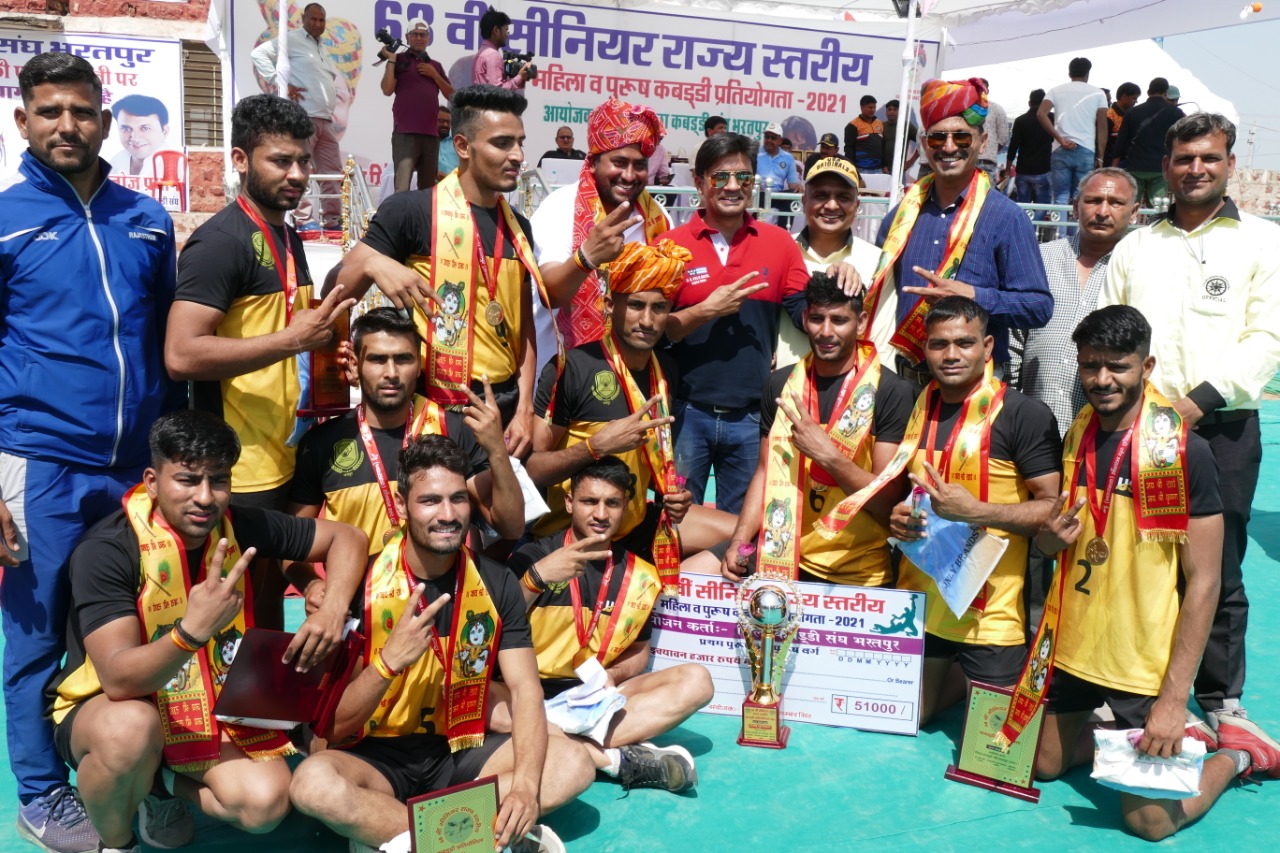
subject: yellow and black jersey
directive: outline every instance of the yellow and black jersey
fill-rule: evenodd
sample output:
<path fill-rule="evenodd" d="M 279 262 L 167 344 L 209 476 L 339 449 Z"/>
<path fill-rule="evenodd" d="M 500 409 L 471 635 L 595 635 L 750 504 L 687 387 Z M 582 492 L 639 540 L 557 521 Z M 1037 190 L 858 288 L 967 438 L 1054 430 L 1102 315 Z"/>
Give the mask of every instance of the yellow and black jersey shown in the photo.
<path fill-rule="evenodd" d="M 246 339 L 276 332 L 288 326 L 282 272 L 276 268 L 275 255 L 286 264 L 285 239 L 292 247 L 298 287 L 293 311 L 308 308 L 312 294 L 312 283 L 301 241 L 291 227 L 269 225 L 265 236 L 239 206 L 232 203 L 194 231 L 179 257 L 176 299 L 201 304 L 225 313 L 215 332 L 220 337 Z M 300 390 L 297 358 L 290 358 L 226 380 L 192 382 L 194 407 L 220 416 L 238 433 L 243 451 L 233 471 L 233 489 L 239 493 L 266 491 L 286 484 L 294 472 L 295 452 L 285 444 L 294 429 Z"/>
<path fill-rule="evenodd" d="M 567 430 L 555 449 L 559 450 L 583 442 L 604 428 L 611 421 L 629 417 L 631 413 L 621 384 L 606 357 L 601 343 L 597 341 L 576 347 L 566 353 L 564 372 L 556 386 L 552 423 Z M 636 493 L 627 508 L 617 538 L 625 537 L 644 519 L 651 476 L 640 449 L 616 454 L 637 477 Z M 551 510 L 535 523 L 534 535 L 543 536 L 568 528 L 569 520 L 564 507 L 564 495 L 571 482 L 567 480 L 547 488 L 547 502 Z M 534 407 L 536 417 L 545 417 L 556 377 L 556 364 L 550 363 L 544 367 L 536 389 Z M 678 368 L 666 352 L 659 352 L 658 358 L 669 388 L 678 386 Z M 651 396 L 651 370 L 647 367 L 642 370 L 631 370 L 632 376 L 646 400 Z"/>
<path fill-rule="evenodd" d="M 574 660 L 581 648 L 575 620 L 573 596 L 567 584 L 558 584 L 542 593 L 530 604 L 528 616 L 541 679 L 547 696 L 554 696 L 576 683 Z M 631 557 L 621 545 L 614 545 L 612 550 L 615 567 L 597 625 L 587 647 L 588 653 L 596 655 L 605 639 L 626 575 L 625 569 Z M 527 544 L 511 555 L 509 564 L 517 576 L 523 575 L 530 566 L 564 546 L 566 533 L 559 532 Z M 587 564 L 579 581 L 582 623 L 584 630 L 590 625 L 593 609 L 599 596 L 606 568 L 604 560 Z M 649 640 L 652 630 L 647 610 L 641 619 L 639 613 L 632 614 L 614 628 L 612 646 L 618 651 Z M 638 576 L 656 579 L 656 569 L 636 557 L 631 584 L 644 583 Z M 606 652 L 604 666 L 609 666 L 618 655 Z M 641 596 L 641 600 L 648 599 L 650 609 L 657 596 L 656 588 L 651 596 Z"/>
<path fill-rule="evenodd" d="M 907 559 L 902 561 L 899 587 L 928 592 L 926 630 L 947 640 L 980 645 L 1013 646 L 1025 644 L 1025 612 L 1023 590 L 1027 568 L 1028 538 L 992 528 L 988 532 L 1009 540 L 1009 545 L 974 604 L 958 619 L 938 593 L 935 583 Z M 1058 471 L 1061 465 L 1061 445 L 1055 417 L 1046 405 L 1013 389 L 1006 390 L 1003 406 L 992 423 L 989 436 L 989 503 L 1000 504 L 1023 503 L 1030 498 L 1025 481 Z M 940 452 L 958 422 L 962 405 L 942 403 L 933 447 Z M 907 468 L 921 478 L 927 476 L 923 466 L 930 457 L 923 440 Z M 976 480 L 963 480 L 958 482 L 978 497 L 980 485 Z"/>
<path fill-rule="evenodd" d="M 288 492 L 288 502 L 309 506 L 324 505 L 324 517 L 352 525 L 367 533 L 371 556 L 383 549 L 384 536 L 391 528 L 384 501 L 358 427 L 355 413 L 351 412 L 313 428 L 304 437 L 298 448 L 297 467 Z M 488 458 L 461 414 L 445 411 L 444 423 L 447 436 L 456 442 L 470 461 L 469 478 L 489 469 Z M 405 426 L 388 431 L 370 426 L 393 495 L 397 492 L 398 459 L 404 438 Z M 415 403 L 415 414 L 424 401 L 418 397 Z"/>
<path fill-rule="evenodd" d="M 1157 696 L 1170 659 L 1181 602 L 1180 546 L 1176 543 L 1138 540 L 1132 489 L 1130 451 L 1122 462 L 1105 530 L 1110 555 L 1104 563 L 1094 565 L 1085 558 L 1085 545 L 1098 534 L 1089 507 L 1080 510 L 1081 533 L 1065 567 L 1066 575 L 1055 665 L 1083 679 L 1111 689 L 1152 696 Z M 1208 443 L 1194 432 L 1188 434 L 1186 458 L 1189 510 L 1193 518 L 1222 513 L 1216 465 Z M 1097 433 L 1095 506 L 1101 506 L 1105 482 L 1123 433 Z M 1087 489 L 1084 464 L 1076 485 Z"/>

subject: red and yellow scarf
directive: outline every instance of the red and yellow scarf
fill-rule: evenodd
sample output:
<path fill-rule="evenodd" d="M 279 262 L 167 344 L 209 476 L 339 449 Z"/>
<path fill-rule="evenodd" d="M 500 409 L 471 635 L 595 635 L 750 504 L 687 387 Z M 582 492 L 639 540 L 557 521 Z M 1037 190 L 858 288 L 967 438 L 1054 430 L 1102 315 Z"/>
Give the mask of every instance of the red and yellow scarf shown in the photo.
<path fill-rule="evenodd" d="M 906 193 L 896 212 L 885 241 L 877 269 L 865 300 L 866 307 L 874 327 L 892 321 L 891 316 L 877 322 L 877 313 L 883 301 L 887 310 L 896 306 L 895 300 L 887 299 L 888 293 L 898 294 L 893 269 L 905 249 L 918 216 L 929 194 L 935 176 L 930 174 L 915 183 Z M 980 169 L 975 169 L 963 201 L 954 217 L 941 264 L 935 272 L 942 278 L 955 279 L 974 231 L 974 227 L 991 187 L 989 177 Z M 925 337 L 924 318 L 928 311 L 928 305 L 922 297 L 916 297 L 912 308 L 906 319 L 898 325 L 888 342 L 915 363 L 923 362 Z"/>
<path fill-rule="evenodd" d="M 386 693 L 363 731 L 366 736 L 400 736 L 416 733 L 424 726 L 424 711 L 437 706 L 443 682 L 444 732 L 452 752 L 484 744 L 484 721 L 493 671 L 496 665 L 503 621 L 480 575 L 470 550 L 464 546 L 458 554 L 457 584 L 452 601 L 453 616 L 447 642 L 433 635 L 431 647 L 388 686 Z M 396 531 L 374 563 L 366 577 L 364 618 L 367 635 L 364 658 L 366 667 L 386 643 L 397 621 L 402 617 L 417 581 L 403 559 L 407 542 L 403 531 Z"/>
<path fill-rule="evenodd" d="M 661 418 L 668 416 L 670 395 L 666 380 L 655 353 L 650 354 L 650 388 L 646 393 L 639 388 L 623 359 L 611 332 L 601 339 L 605 356 L 618 379 L 631 414 L 641 410 L 650 397 L 660 397 L 652 417 Z M 662 496 L 679 491 L 670 424 L 651 430 L 647 442 L 640 448 L 642 457 L 649 469 L 656 498 L 661 504 Z M 681 549 L 678 531 L 663 509 L 652 541 L 654 562 L 662 582 L 663 591 L 668 594 L 676 594 L 680 571 Z"/>
<path fill-rule="evenodd" d="M 1187 425 L 1168 400 L 1150 382 L 1146 382 L 1130 450 L 1134 513 L 1139 541 L 1186 543 L 1190 515 L 1186 459 Z M 1044 613 L 1024 669 L 1012 696 L 1006 722 L 994 742 L 1006 750 L 1029 724 L 1048 691 L 1057 650 L 1066 579 L 1079 554 L 1084 554 L 1088 543 L 1083 536 L 1058 555 L 1055 583 L 1046 601 Z M 1073 505 L 1088 488 L 1081 484 L 1081 469 L 1093 451 L 1100 422 L 1092 406 L 1087 404 L 1078 413 L 1064 441 L 1063 470 L 1070 473 L 1067 506 Z M 1131 555 L 1111 553 L 1111 560 L 1131 560 Z"/>
<path fill-rule="evenodd" d="M 244 597 L 244 605 L 234 621 L 185 662 L 180 672 L 152 697 L 160 713 L 164 737 L 164 761 L 174 772 L 197 773 L 215 766 L 220 758 L 221 734 L 224 730 L 235 745 L 254 760 L 267 760 L 296 752 L 285 733 L 221 723 L 211 713 L 231 662 L 225 651 L 252 626 L 252 588 L 242 576 L 236 588 Z M 241 557 L 229 513 L 207 540 L 199 572 L 193 577 L 188 566 L 186 548 L 155 508 L 143 485 L 137 485 L 124 496 L 122 503 L 128 520 L 139 541 L 141 585 L 137 606 L 145 643 L 162 639 L 185 613 L 190 588 L 207 577 L 219 538 L 229 540 L 223 568 L 225 573 Z"/>
<path fill-rule="evenodd" d="M 796 579 L 799 572 L 802 509 L 805 489 L 811 477 L 826 475 L 794 446 L 791 420 L 779 408 L 769 432 L 763 505 L 757 555 L 757 571 L 763 575 Z M 861 343 L 858 350 L 856 367 L 847 374 L 842 384 L 825 431 L 845 457 L 856 463 L 871 437 L 875 393 L 880 381 L 881 365 L 875 347 L 868 343 Z M 790 404 L 794 394 L 815 419 L 819 421 L 817 391 L 812 374 L 813 355 L 809 354 L 793 368 L 783 388 L 782 398 Z M 870 407 L 858 409 L 858 401 L 866 399 L 869 387 Z"/>

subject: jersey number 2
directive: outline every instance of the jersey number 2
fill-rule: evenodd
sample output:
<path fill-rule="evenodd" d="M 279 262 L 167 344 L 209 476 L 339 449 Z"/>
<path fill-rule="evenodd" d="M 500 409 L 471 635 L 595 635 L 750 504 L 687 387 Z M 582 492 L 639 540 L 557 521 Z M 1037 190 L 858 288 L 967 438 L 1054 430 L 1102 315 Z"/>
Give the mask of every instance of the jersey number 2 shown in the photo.
<path fill-rule="evenodd" d="M 1087 588 L 1087 584 L 1090 579 L 1092 572 L 1092 565 L 1087 561 L 1082 559 L 1077 561 L 1077 565 L 1081 566 L 1084 570 L 1083 574 L 1079 581 L 1074 586 L 1075 590 L 1087 595 L 1091 594 L 1090 590 Z"/>

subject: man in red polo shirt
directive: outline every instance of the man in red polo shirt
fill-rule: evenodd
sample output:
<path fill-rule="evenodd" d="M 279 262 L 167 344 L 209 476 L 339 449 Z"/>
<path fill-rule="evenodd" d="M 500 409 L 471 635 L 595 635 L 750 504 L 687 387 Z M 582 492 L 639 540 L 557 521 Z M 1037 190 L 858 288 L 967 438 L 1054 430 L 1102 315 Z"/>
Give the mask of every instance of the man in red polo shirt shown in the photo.
<path fill-rule="evenodd" d="M 686 224 L 664 235 L 693 253 L 680 289 L 675 296 L 666 331 L 682 377 L 676 397 L 676 463 L 696 503 L 702 503 L 710 469 L 716 472 L 716 508 L 737 514 L 758 462 L 760 399 L 777 347 L 780 308 L 785 297 L 800 297 L 788 301 L 794 307 L 797 326 L 803 309 L 803 291 L 809 275 L 798 245 L 784 229 L 758 220 L 748 212 L 755 180 L 755 142 L 738 134 L 724 133 L 704 141 L 695 158 L 695 184 L 705 204 Z"/>

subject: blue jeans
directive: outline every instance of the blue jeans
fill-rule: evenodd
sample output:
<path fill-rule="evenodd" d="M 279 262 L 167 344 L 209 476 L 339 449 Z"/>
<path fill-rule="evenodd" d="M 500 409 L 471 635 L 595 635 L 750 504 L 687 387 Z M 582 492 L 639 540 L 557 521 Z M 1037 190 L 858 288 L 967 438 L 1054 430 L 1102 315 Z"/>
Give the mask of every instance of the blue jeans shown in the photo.
<path fill-rule="evenodd" d="M 1095 167 L 1095 151 L 1078 146 L 1070 151 L 1059 147 L 1051 153 L 1051 178 L 1054 204 L 1064 205 L 1069 203 L 1076 193 L 1080 181 Z"/>
<path fill-rule="evenodd" d="M 1020 173 L 1015 177 L 1016 198 L 1017 202 L 1023 204 L 1048 204 L 1053 203 L 1050 174 L 1046 173 L 1038 175 L 1024 175 Z"/>
<path fill-rule="evenodd" d="M 125 491 L 140 480 L 140 470 L 96 469 L 0 455 L 0 495 L 13 515 L 18 531 L 21 561 L 17 567 L 5 569 L 0 595 L 4 639 L 3 676 L 9 762 L 18 783 L 18 796 L 25 803 L 68 780 L 68 770 L 56 753 L 44 689 L 58 670 L 64 654 L 70 587 L 68 563 L 72 551 L 86 529 L 119 508 Z"/>
<path fill-rule="evenodd" d="M 710 406 L 680 402 L 676 404 L 675 447 L 678 471 L 687 477 L 686 487 L 692 492 L 694 503 L 703 503 L 710 471 L 714 465 L 716 479 L 716 508 L 734 514 L 741 512 L 744 497 L 758 463 L 760 440 L 760 415 L 758 409 L 736 409 L 718 414 Z"/>

